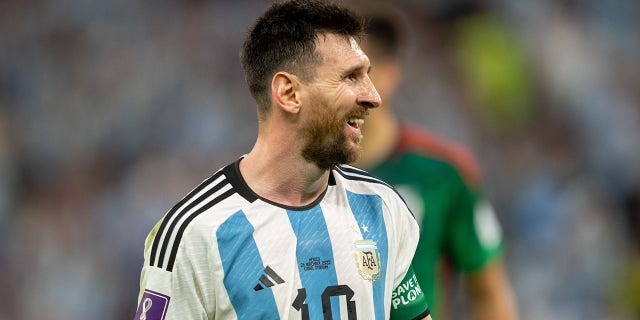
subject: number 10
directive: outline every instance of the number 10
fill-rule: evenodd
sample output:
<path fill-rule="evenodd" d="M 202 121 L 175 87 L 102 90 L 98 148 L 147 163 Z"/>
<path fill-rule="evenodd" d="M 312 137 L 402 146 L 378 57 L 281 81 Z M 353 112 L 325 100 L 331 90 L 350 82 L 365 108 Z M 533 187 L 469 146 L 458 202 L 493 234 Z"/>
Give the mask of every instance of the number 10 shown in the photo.
<path fill-rule="evenodd" d="M 357 320 L 355 301 L 350 300 L 354 297 L 354 292 L 346 285 L 339 285 L 335 286 L 330 286 L 326 287 L 321 296 L 323 314 L 324 316 L 324 320 L 332 320 L 332 312 L 330 298 L 334 296 L 345 296 L 347 305 L 348 320 Z M 308 305 L 304 302 L 307 296 L 305 287 L 298 290 L 298 293 L 292 305 L 297 310 L 302 312 L 302 320 L 310 320 Z"/>

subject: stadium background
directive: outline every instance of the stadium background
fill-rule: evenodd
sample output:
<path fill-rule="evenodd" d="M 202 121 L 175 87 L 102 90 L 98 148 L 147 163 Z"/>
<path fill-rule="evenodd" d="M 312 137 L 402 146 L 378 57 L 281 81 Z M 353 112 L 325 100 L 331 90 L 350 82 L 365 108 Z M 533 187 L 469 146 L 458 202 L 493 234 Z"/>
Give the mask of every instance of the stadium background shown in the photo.
<path fill-rule="evenodd" d="M 268 1 L 174 1 L 6 0 L 0 2 L 0 268 L 0 319 L 131 319 L 135 309 L 144 238 L 155 221 L 183 194 L 221 166 L 249 150 L 256 134 L 254 105 L 244 85 L 238 55 L 244 30 L 267 5 Z M 484 1 L 478 6 L 467 6 L 461 1 L 395 1 L 405 17 L 409 29 L 406 78 L 397 107 L 400 114 L 468 145 L 478 158 L 485 177 L 485 187 L 498 212 L 507 241 L 506 258 L 523 319 L 638 319 L 640 305 L 639 228 L 640 160 L 640 2 L 629 0 L 511 0 Z"/>

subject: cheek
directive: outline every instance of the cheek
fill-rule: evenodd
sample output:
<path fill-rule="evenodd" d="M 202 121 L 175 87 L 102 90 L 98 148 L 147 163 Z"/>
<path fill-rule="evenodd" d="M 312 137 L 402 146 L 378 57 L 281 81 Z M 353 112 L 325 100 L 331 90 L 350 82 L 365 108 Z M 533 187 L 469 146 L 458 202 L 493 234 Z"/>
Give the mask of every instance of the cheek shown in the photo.
<path fill-rule="evenodd" d="M 336 89 L 334 96 L 334 101 L 335 105 L 339 108 L 343 107 L 345 105 L 352 105 L 356 100 L 356 96 L 354 88 L 344 85 Z"/>
<path fill-rule="evenodd" d="M 356 88 L 343 83 L 333 83 L 329 85 L 319 86 L 316 91 L 311 93 L 308 98 L 314 106 L 314 108 L 322 108 L 338 114 L 349 112 L 351 108 L 345 109 L 345 106 L 350 107 L 355 104 L 356 98 Z"/>

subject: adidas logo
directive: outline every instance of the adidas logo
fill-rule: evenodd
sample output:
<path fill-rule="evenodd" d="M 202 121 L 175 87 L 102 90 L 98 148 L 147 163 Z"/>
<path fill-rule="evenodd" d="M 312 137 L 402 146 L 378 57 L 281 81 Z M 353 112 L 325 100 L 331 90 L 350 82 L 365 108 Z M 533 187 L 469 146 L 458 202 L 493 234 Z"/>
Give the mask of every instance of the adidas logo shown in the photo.
<path fill-rule="evenodd" d="M 264 270 L 264 272 L 259 279 L 259 283 L 254 287 L 254 291 L 259 291 L 264 289 L 263 285 L 269 288 L 275 285 L 276 284 L 281 284 L 285 282 L 279 275 L 268 266 L 266 266 Z"/>

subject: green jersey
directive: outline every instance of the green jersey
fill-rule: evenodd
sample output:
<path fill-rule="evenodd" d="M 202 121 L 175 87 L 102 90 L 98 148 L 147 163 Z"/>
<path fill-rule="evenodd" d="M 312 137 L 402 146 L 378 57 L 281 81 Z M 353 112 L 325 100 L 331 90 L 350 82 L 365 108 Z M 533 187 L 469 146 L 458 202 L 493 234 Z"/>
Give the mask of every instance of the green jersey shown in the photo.
<path fill-rule="evenodd" d="M 434 319 L 440 319 L 444 285 L 442 281 L 445 277 L 443 263 L 453 268 L 455 272 L 472 272 L 480 269 L 502 253 L 502 235 L 501 230 L 491 206 L 482 196 L 480 185 L 480 176 L 475 161 L 466 149 L 446 141 L 425 130 L 410 126 L 403 126 L 393 153 L 388 159 L 369 170 L 372 174 L 393 185 L 403 197 L 420 223 L 420 238 L 414 259 L 415 272 L 419 282 L 426 295 Z"/>

